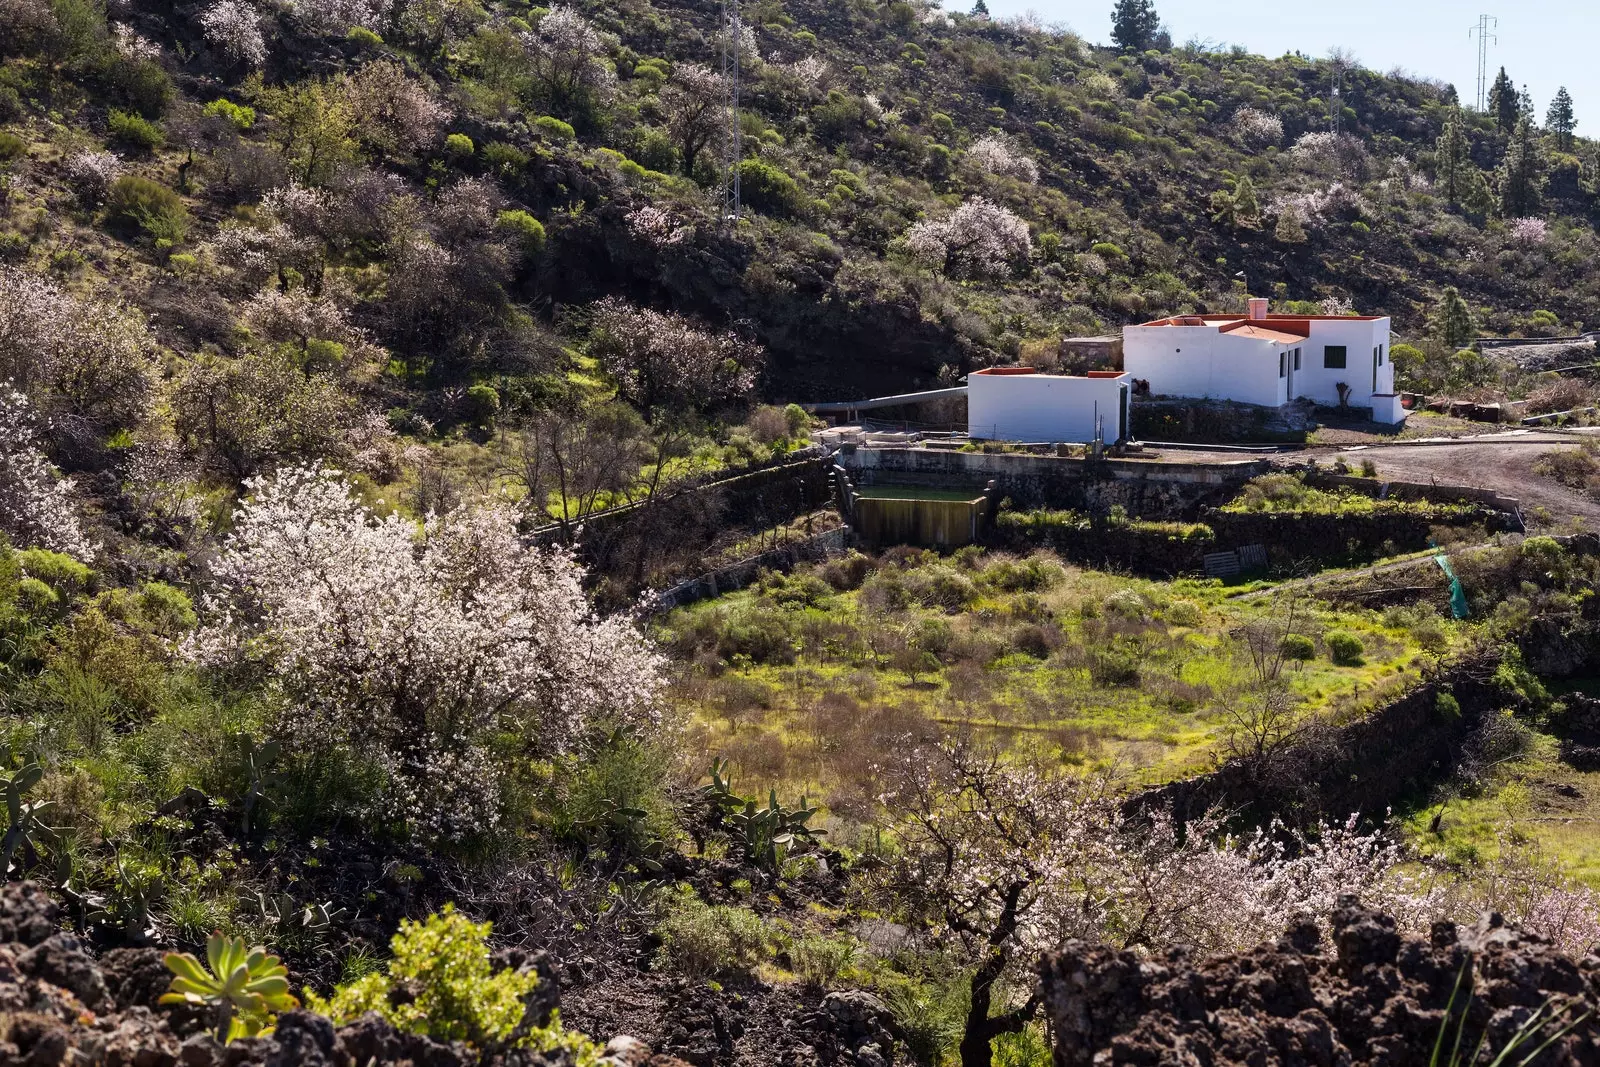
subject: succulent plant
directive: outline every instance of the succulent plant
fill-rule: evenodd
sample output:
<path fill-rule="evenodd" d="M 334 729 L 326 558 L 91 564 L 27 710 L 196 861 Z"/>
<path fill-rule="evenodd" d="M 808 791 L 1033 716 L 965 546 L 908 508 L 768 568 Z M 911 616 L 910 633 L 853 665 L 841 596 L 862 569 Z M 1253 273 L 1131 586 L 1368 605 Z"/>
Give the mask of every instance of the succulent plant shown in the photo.
<path fill-rule="evenodd" d="M 215 933 L 207 940 L 207 966 L 190 953 L 166 953 L 164 963 L 174 975 L 168 993 L 159 998 L 162 1004 L 185 1004 L 205 1006 L 214 1009 L 217 1041 L 226 1043 L 238 1037 L 253 1037 L 268 1032 L 277 1013 L 298 1007 L 299 1002 L 289 991 L 287 971 L 277 956 L 272 955 L 262 946 L 247 948 L 243 939 Z"/>
<path fill-rule="evenodd" d="M 28 792 L 42 780 L 45 771 L 37 762 L 29 762 L 8 777 L 0 778 L 0 789 L 3 793 L 8 819 L 7 827 L 0 841 L 0 880 L 8 876 L 19 851 L 24 855 L 24 868 L 38 862 L 41 846 L 54 846 L 59 840 L 58 830 L 43 823 L 41 816 L 54 806 L 51 801 L 30 801 L 26 799 Z"/>

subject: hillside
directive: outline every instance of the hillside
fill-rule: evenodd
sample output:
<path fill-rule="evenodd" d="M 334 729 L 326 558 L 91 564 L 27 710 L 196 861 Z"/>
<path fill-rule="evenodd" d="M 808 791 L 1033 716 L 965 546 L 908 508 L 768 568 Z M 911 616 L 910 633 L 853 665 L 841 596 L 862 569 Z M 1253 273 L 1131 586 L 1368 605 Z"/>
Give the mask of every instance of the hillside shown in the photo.
<path fill-rule="evenodd" d="M 1042 1067 L 1052 1059 L 1038 961 L 1069 939 L 1151 961 L 1179 946 L 1238 955 L 1285 930 L 1340 931 L 1352 892 L 1409 938 L 1491 909 L 1575 959 L 1600 940 L 1600 867 L 1584 829 L 1600 809 L 1600 538 L 1600 448 L 1570 425 L 1484 442 L 1477 416 L 1582 410 L 1596 393 L 1561 351 L 1471 350 L 1476 333 L 1563 337 L 1600 323 L 1600 163 L 1595 144 L 1506 114 L 1462 113 L 1449 87 L 1334 60 L 1162 47 L 1120 52 L 1066 32 L 894 3 L 759 0 L 744 8 L 738 158 L 729 149 L 718 2 L 532 7 L 509 0 L 0 0 L 0 927 L 0 1062 L 276 1063 L 707 1067 Z M 1392 314 L 1397 385 L 1433 403 L 1384 437 L 1346 390 L 1292 457 L 1189 447 L 1269 430 L 1235 405 L 1152 400 L 1184 444 L 1074 447 L 830 432 L 799 403 L 927 387 L 1004 360 L 1049 365 L 1063 339 L 1175 312 L 1233 309 L 1265 293 L 1279 310 Z M 873 540 L 868 506 L 933 525 Z M 738 173 L 743 211 L 724 210 L 725 160 Z"/>
<path fill-rule="evenodd" d="M 1434 145 L 1455 110 L 1452 90 L 1419 78 L 1344 70 L 1340 137 L 1328 136 L 1330 61 L 1191 51 L 1121 55 L 1073 36 L 891 4 L 755 4 L 748 10 L 743 105 L 745 218 L 736 229 L 719 225 L 720 78 L 719 34 L 714 4 L 630 4 L 591 9 L 589 23 L 536 28 L 541 11 L 471 4 L 398 10 L 307 1 L 270 18 L 205 29 L 202 6 L 126 5 L 102 23 L 90 5 L 59 29 L 42 0 L 15 0 L 6 73 L 10 168 L 7 257 L 68 276 L 76 290 L 111 289 L 150 311 L 165 344 L 180 356 L 239 346 L 231 321 L 264 275 L 334 293 L 355 321 L 430 386 L 526 377 L 559 341 L 582 340 L 586 306 L 609 295 L 746 331 L 769 350 L 763 391 L 790 400 L 926 384 L 945 363 L 961 370 L 1072 334 L 1171 312 L 1232 307 L 1243 290 L 1303 301 L 1339 299 L 1394 316 L 1404 334 L 1421 334 L 1444 286 L 1460 287 L 1488 332 L 1567 331 L 1597 317 L 1594 145 L 1536 135 L 1539 195 L 1524 211 L 1548 223 L 1508 225 L 1491 189 L 1478 217 L 1447 202 Z M 980 196 L 1027 222 L 1027 246 L 1001 250 L 993 261 L 912 249 L 907 232 L 920 220 L 940 220 Z M 108 148 L 121 158 L 107 166 L 178 189 L 188 218 L 180 238 L 132 221 L 139 210 L 102 210 L 83 154 Z M 406 193 L 421 200 L 411 211 L 457 261 L 433 265 L 456 286 L 420 305 L 393 281 L 428 267 L 405 259 L 384 212 Z M 1511 138 L 1484 115 L 1461 116 L 1472 162 L 1494 186 Z M 529 211 L 545 237 L 480 244 L 499 210 Z M 240 276 L 237 243 L 266 244 L 273 223 L 288 225 L 294 249 L 256 248 L 262 269 Z M 308 190 L 305 219 L 262 194 L 289 181 Z M 1243 176 L 1254 186 L 1242 207 L 1212 202 Z"/>

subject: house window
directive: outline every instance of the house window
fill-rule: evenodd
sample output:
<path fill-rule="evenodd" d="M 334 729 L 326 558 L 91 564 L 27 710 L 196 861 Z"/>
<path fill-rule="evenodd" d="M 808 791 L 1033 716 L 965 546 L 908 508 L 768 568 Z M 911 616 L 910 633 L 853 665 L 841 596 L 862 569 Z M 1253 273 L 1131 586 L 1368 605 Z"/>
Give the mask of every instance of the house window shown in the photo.
<path fill-rule="evenodd" d="M 1325 346 L 1324 365 L 1326 369 L 1344 369 L 1347 365 L 1347 346 Z"/>
<path fill-rule="evenodd" d="M 1279 377 L 1282 378 L 1286 377 L 1287 363 L 1288 352 L 1281 350 L 1279 362 Z"/>
<path fill-rule="evenodd" d="M 1293 369 L 1297 371 L 1301 369 L 1301 348 L 1295 348 L 1293 355 Z"/>

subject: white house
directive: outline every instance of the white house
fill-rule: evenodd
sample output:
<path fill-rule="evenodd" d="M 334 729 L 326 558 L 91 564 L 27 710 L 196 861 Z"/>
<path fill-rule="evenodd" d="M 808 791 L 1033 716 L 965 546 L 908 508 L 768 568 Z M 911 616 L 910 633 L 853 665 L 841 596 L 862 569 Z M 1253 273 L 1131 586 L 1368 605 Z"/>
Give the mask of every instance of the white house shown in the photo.
<path fill-rule="evenodd" d="M 1131 377 L 1148 381 L 1152 395 L 1222 399 L 1275 407 L 1303 397 L 1326 406 L 1339 405 L 1343 385 L 1346 405 L 1371 409 L 1374 421 L 1393 425 L 1403 421 L 1406 415 L 1394 390 L 1393 368 L 1389 358 L 1390 318 L 1385 316 L 1311 316 L 1270 314 L 1266 299 L 1250 299 L 1248 315 L 1179 316 L 1124 328 L 1124 369 Z"/>
<path fill-rule="evenodd" d="M 970 374 L 967 379 L 969 438 L 978 439 L 1070 443 L 1088 443 L 1094 440 L 1098 429 L 1101 440 L 1108 445 L 1124 441 L 1129 435 L 1128 408 L 1132 375 L 1115 371 L 1092 371 L 1084 376 L 1050 375 L 1025 367 L 987 368 Z"/>

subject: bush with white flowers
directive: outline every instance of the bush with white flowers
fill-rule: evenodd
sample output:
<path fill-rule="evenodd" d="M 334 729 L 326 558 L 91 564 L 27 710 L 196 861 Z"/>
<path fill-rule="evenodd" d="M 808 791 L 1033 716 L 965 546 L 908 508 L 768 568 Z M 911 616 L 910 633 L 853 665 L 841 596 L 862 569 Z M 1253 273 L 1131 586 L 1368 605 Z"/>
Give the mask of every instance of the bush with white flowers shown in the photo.
<path fill-rule="evenodd" d="M 199 663 L 261 671 L 283 701 L 278 733 L 291 753 L 335 753 L 372 765 L 384 779 L 377 811 L 428 837 L 455 841 L 492 828 L 498 820 L 502 772 L 496 744 L 528 757 L 559 752 L 595 719 L 640 722 L 651 717 L 662 662 L 629 618 L 594 614 L 581 587 L 582 569 L 565 550 L 534 547 L 518 534 L 512 513 L 499 507 L 473 507 L 430 518 L 421 527 L 397 515 L 381 517 L 368 510 L 334 472 L 314 467 L 286 469 L 248 483 L 251 496 L 236 512 L 233 532 L 213 568 L 216 587 L 206 601 L 208 621 L 186 648 Z"/>

